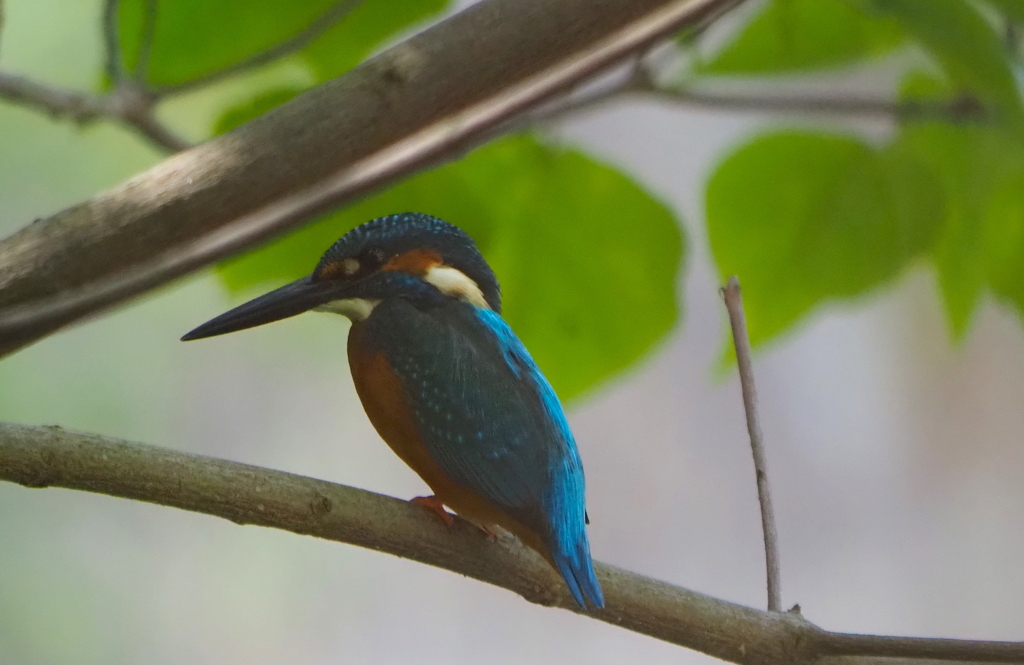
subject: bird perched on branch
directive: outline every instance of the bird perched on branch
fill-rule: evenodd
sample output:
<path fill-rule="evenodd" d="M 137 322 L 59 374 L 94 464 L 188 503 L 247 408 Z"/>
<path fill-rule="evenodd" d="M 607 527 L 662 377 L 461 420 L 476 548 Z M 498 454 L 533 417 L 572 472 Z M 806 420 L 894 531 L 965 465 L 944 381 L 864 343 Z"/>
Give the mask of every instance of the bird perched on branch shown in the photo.
<path fill-rule="evenodd" d="M 413 499 L 452 522 L 444 506 L 486 530 L 499 525 L 539 552 L 558 570 L 579 606 L 604 607 L 603 594 L 593 568 L 585 526 L 584 474 L 577 448 L 557 396 L 521 342 L 500 315 L 501 303 L 498 281 L 471 238 L 459 228 L 426 214 L 406 213 L 374 219 L 349 232 L 326 251 L 311 274 L 220 315 L 182 337 L 186 341 L 238 331 L 313 310 L 340 313 L 353 321 L 348 340 L 349 362 L 357 391 L 368 417 L 382 438 L 431 488 L 435 496 Z"/>

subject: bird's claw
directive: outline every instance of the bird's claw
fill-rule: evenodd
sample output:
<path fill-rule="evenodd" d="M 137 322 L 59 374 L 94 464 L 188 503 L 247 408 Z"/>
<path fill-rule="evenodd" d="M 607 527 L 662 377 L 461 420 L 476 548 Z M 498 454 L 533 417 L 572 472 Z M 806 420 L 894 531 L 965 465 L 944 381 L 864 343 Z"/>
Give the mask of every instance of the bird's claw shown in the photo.
<path fill-rule="evenodd" d="M 436 496 L 424 496 L 414 497 L 411 502 L 425 507 L 440 516 L 448 527 L 454 525 L 454 516 L 445 509 L 443 501 Z"/>

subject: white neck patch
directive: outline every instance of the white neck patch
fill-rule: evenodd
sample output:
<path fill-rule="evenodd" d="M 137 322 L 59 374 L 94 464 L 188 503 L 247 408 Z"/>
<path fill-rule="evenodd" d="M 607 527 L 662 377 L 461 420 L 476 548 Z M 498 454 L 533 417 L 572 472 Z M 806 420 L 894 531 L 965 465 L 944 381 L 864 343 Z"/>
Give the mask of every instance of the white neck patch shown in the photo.
<path fill-rule="evenodd" d="M 434 286 L 445 295 L 455 297 L 483 309 L 490 309 L 490 305 L 486 301 L 478 284 L 464 273 L 457 269 L 446 265 L 436 265 L 429 268 L 424 275 L 423 279 Z"/>
<path fill-rule="evenodd" d="M 354 322 L 362 321 L 369 317 L 373 310 L 381 301 L 358 298 L 352 298 L 350 299 L 342 299 L 330 301 L 315 308 L 314 311 L 335 313 L 345 316 Z"/>

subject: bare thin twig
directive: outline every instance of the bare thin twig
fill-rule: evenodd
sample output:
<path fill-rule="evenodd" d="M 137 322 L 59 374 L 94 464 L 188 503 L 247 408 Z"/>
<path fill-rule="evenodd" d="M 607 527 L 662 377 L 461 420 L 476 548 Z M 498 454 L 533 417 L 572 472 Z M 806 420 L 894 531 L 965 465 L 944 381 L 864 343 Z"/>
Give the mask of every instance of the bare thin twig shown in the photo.
<path fill-rule="evenodd" d="M 186 149 L 192 145 L 155 119 L 152 97 L 139 82 L 124 77 L 122 55 L 118 39 L 117 16 L 119 0 L 108 0 L 104 8 L 104 33 L 106 44 L 106 67 L 114 88 L 105 95 L 64 89 L 46 85 L 16 74 L 0 71 L 0 99 L 41 111 L 55 118 L 67 118 L 79 124 L 85 124 L 102 118 L 119 120 L 156 145 L 172 152 Z M 150 2 L 155 8 L 155 0 Z"/>
<path fill-rule="evenodd" d="M 556 573 L 541 557 L 512 538 L 491 539 L 461 519 L 451 528 L 417 505 L 378 494 L 297 475 L 51 427 L 32 427 L 0 423 L 0 479 L 31 487 L 62 487 L 133 499 L 218 516 L 240 524 L 254 524 L 371 548 L 445 569 L 514 591 L 532 602 L 580 612 Z M 986 662 L 1024 662 L 1024 643 L 914 638 L 831 633 L 803 619 L 799 613 L 764 612 L 728 602 L 599 563 L 595 567 L 605 592 L 606 608 L 588 613 L 593 618 L 733 662 L 754 665 L 810 664 L 881 665 L 878 657 L 924 658 Z"/>
<path fill-rule="evenodd" d="M 166 96 L 190 91 L 270 63 L 303 49 L 353 11 L 361 4 L 362 0 L 339 0 L 315 19 L 303 30 L 291 38 L 277 44 L 266 50 L 251 57 L 194 79 L 177 84 L 160 87 L 153 91 L 159 96 Z"/>
<path fill-rule="evenodd" d="M 133 78 L 140 84 L 145 83 L 151 57 L 158 15 L 158 0 L 145 0 L 145 14 L 143 27 L 137 59 L 133 73 Z"/>
<path fill-rule="evenodd" d="M 105 68 L 111 82 L 115 85 L 124 78 L 124 69 L 123 54 L 120 42 L 119 17 L 120 0 L 106 0 L 103 13 L 103 29 L 105 53 Z"/>
<path fill-rule="evenodd" d="M 584 95 L 568 97 L 560 103 L 552 104 L 527 118 L 531 122 L 549 121 L 600 107 L 617 100 L 637 96 L 688 106 L 751 113 L 786 113 L 843 116 L 876 116 L 900 120 L 936 120 L 956 123 L 982 121 L 988 117 L 988 110 L 976 96 L 966 92 L 948 101 L 890 100 L 881 98 L 811 94 L 766 94 L 762 91 L 754 92 L 715 92 L 662 85 L 653 78 L 642 60 L 638 60 L 628 75 L 619 81 Z"/>
<path fill-rule="evenodd" d="M 667 88 L 655 88 L 642 91 L 667 101 L 718 109 L 752 112 L 778 112 L 857 116 L 874 115 L 903 120 L 920 120 L 929 119 L 959 122 L 983 120 L 986 116 L 986 109 L 976 97 L 966 93 L 947 102 L 897 101 L 864 97 L 835 97 L 808 95 L 796 95 L 784 96 L 716 93 Z"/>
<path fill-rule="evenodd" d="M 130 79 L 125 74 L 124 54 L 121 47 L 118 20 L 120 0 L 106 0 L 103 13 L 103 29 L 105 52 L 105 68 L 112 85 L 111 93 L 101 95 L 55 88 L 12 74 L 0 72 L 0 98 L 41 110 L 54 117 L 66 117 L 80 123 L 106 118 L 120 120 L 159 147 L 175 153 L 192 146 L 156 119 L 155 107 L 161 96 L 183 92 L 211 84 L 228 77 L 269 63 L 303 48 L 358 7 L 362 0 L 339 0 L 294 37 L 250 58 L 225 68 L 183 83 L 154 90 L 148 88 L 145 81 L 151 57 L 158 13 L 158 0 L 145 0 L 145 15 L 137 61 Z"/>
<path fill-rule="evenodd" d="M 153 143 L 171 152 L 178 152 L 192 147 L 191 143 L 176 134 L 156 118 L 152 99 L 146 91 L 132 82 L 121 84 L 111 96 L 111 101 L 116 104 L 118 116 L 133 129 Z"/>
<path fill-rule="evenodd" d="M 753 373 L 750 348 L 739 282 L 736 276 L 731 276 L 721 291 L 728 311 L 736 353 L 747 425 L 753 457 L 762 522 L 766 559 L 768 606 L 769 611 L 781 612 L 780 566 L 777 541 L 778 539 L 768 479 L 762 433 L 757 412 L 757 397 Z"/>
<path fill-rule="evenodd" d="M 87 93 L 60 89 L 35 82 L 25 77 L 0 71 L 0 98 L 13 103 L 35 109 L 56 118 L 67 118 L 80 123 L 91 121 L 108 112 L 103 96 Z"/>
<path fill-rule="evenodd" d="M 66 118 L 82 125 L 103 118 L 110 118 L 120 120 L 156 145 L 172 152 L 187 149 L 191 144 L 157 121 L 146 93 L 130 81 L 122 81 L 110 94 L 100 95 L 51 87 L 21 76 L 0 71 L 0 99 L 41 111 L 55 118 Z"/>
<path fill-rule="evenodd" d="M 2 32 L 4 25 L 5 15 L 4 8 L 4 4 L 3 0 L 0 0 L 0 43 L 2 43 Z"/>

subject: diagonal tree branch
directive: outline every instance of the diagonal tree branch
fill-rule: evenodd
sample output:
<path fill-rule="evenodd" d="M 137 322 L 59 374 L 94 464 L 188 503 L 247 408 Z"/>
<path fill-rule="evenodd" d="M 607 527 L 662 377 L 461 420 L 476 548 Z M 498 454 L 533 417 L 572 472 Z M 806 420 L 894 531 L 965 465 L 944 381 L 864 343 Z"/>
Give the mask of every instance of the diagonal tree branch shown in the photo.
<path fill-rule="evenodd" d="M 0 243 L 0 354 L 8 353 L 73 322 L 296 227 L 317 215 L 466 149 L 503 122 L 619 62 L 678 29 L 728 10 L 741 0 L 548 0 L 485 0 L 238 129 L 170 159 L 117 188 L 29 226 Z"/>
<path fill-rule="evenodd" d="M 158 88 L 153 92 L 158 96 L 168 96 L 193 90 L 268 64 L 297 52 L 310 44 L 357 8 L 363 0 L 338 0 L 298 34 L 264 51 L 244 60 L 188 81 Z"/>
<path fill-rule="evenodd" d="M 95 492 L 215 515 L 238 523 L 271 527 L 366 547 L 446 569 L 511 590 L 532 602 L 580 612 L 555 572 L 540 557 L 511 537 L 492 539 L 460 519 L 450 528 L 417 505 L 378 494 L 292 474 L 50 427 L 32 427 L 0 423 L 0 479 L 31 487 L 60 487 Z M 996 642 L 857 635 L 825 631 L 794 613 L 765 612 L 717 599 L 599 563 L 596 567 L 606 596 L 606 609 L 590 613 L 593 618 L 690 648 L 732 662 L 756 665 L 803 663 L 865 665 L 879 658 L 920 658 L 986 662 L 1024 662 L 1024 643 Z"/>

